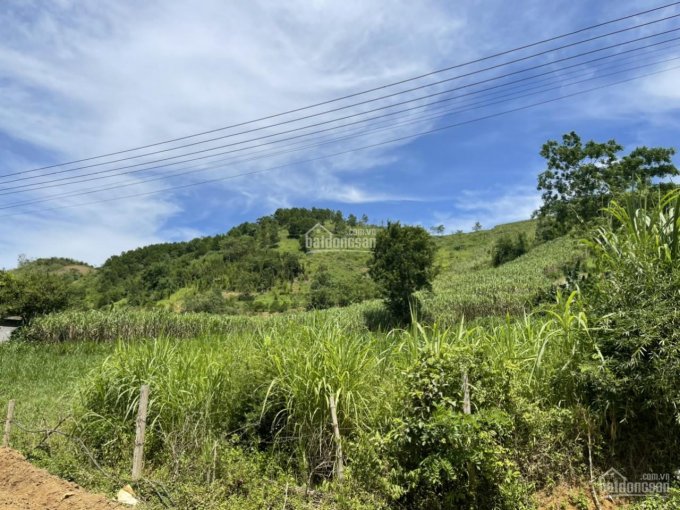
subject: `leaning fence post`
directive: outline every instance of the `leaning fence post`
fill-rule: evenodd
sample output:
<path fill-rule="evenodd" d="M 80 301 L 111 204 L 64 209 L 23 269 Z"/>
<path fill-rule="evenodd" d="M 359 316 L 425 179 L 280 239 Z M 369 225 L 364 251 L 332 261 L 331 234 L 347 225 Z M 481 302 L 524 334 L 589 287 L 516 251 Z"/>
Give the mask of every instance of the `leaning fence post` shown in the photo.
<path fill-rule="evenodd" d="M 146 423 L 149 394 L 150 389 L 148 385 L 141 385 L 140 396 L 137 418 L 136 421 L 136 434 L 134 447 L 132 473 L 132 480 L 137 481 L 141 478 L 144 461 L 144 447 Z"/>
<path fill-rule="evenodd" d="M 468 376 L 467 371 L 464 371 L 462 377 L 463 401 L 463 410 L 464 414 L 471 414 L 471 406 L 469 386 Z"/>
<path fill-rule="evenodd" d="M 344 466 L 341 439 L 337 417 L 335 397 L 331 394 L 329 398 L 331 415 L 336 447 L 336 477 L 341 482 L 344 478 Z"/>
<path fill-rule="evenodd" d="M 9 447 L 10 435 L 11 431 L 11 427 L 14 415 L 15 404 L 15 400 L 10 400 L 8 404 L 6 421 L 5 424 L 3 438 L 2 447 Z"/>

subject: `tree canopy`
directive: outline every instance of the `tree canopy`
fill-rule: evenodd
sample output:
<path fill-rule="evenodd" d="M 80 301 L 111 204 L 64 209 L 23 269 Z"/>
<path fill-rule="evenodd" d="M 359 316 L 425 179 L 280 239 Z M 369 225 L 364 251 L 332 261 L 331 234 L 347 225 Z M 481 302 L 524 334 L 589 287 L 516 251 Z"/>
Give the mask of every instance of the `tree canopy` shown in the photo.
<path fill-rule="evenodd" d="M 679 174 L 672 161 L 675 149 L 658 147 L 650 148 L 642 146 L 623 156 L 619 154 L 625 149 L 613 139 L 605 142 L 588 141 L 584 143 L 574 131 L 563 135 L 561 143 L 551 139 L 544 144 L 540 153 L 547 163 L 547 169 L 539 175 L 537 189 L 542 192 L 543 205 L 534 213 L 539 220 L 538 237 L 545 240 L 565 234 L 576 225 L 587 222 L 600 214 L 601 209 L 607 205 L 612 198 L 625 193 L 650 189 L 657 180 Z"/>
<path fill-rule="evenodd" d="M 415 226 L 403 226 L 398 222 L 394 223 L 390 222 L 385 229 L 378 232 L 369 271 L 370 275 L 377 283 L 390 311 L 399 319 L 409 320 L 413 303 L 413 293 L 422 289 L 431 289 L 431 283 L 436 273 L 434 263 L 436 248 L 434 240 L 423 228 Z"/>

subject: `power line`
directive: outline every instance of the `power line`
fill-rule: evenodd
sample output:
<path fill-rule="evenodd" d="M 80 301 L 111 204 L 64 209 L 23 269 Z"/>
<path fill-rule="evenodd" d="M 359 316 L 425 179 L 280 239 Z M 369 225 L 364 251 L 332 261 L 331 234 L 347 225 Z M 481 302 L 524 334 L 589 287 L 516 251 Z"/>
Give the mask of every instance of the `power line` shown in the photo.
<path fill-rule="evenodd" d="M 120 173 L 108 176 L 98 177 L 92 177 L 75 182 L 66 183 L 62 185 L 56 184 L 46 186 L 38 187 L 22 191 L 31 191 L 68 185 L 115 177 L 125 175 L 147 171 L 151 169 L 162 168 L 173 165 L 181 164 L 198 160 L 203 160 L 221 155 L 229 154 L 237 151 L 227 151 L 221 153 L 204 156 L 188 160 L 171 163 L 154 167 L 139 169 Z M 360 135 L 358 135 L 336 139 L 331 139 L 330 142 L 324 142 L 320 144 L 315 144 L 303 146 L 292 151 L 284 151 L 276 152 L 272 154 L 268 154 L 264 156 L 235 161 L 237 163 L 248 162 L 286 153 L 293 152 L 306 148 L 312 148 L 320 145 L 324 145 L 331 142 L 344 140 L 350 138 L 355 138 Z M 581 63 L 565 67 L 561 69 L 552 71 L 547 73 L 543 73 L 535 76 L 540 76 L 562 71 L 566 69 L 575 67 L 579 65 L 584 65 L 593 61 L 589 60 Z M 457 99 L 470 94 L 464 94 L 436 102 L 443 102 L 452 99 Z M 349 123 L 344 125 L 333 128 L 334 130 L 346 127 L 357 123 Z M 648 48 L 656 45 L 649 45 L 635 49 L 637 50 Z M 676 38 L 665 41 L 661 41 L 664 43 L 680 39 Z M 488 90 L 500 87 L 503 85 L 492 87 L 482 90 Z M 319 133 L 308 133 L 303 136 L 311 136 Z M 622 52 L 615 55 L 609 55 L 609 57 L 614 56 L 618 56 L 627 52 Z M 258 148 L 268 144 L 262 144 L 250 148 Z M 508 83 L 514 83 L 527 80 L 519 80 Z M 379 119 L 385 115 L 374 117 L 374 119 Z M 403 111 L 407 111 L 419 108 L 415 107 Z M 0 194 L 11 194 L 14 192 L 5 192 Z M 607 57 L 601 57 L 595 60 L 601 60 Z M 224 159 L 220 161 L 226 161 L 230 159 Z"/>
<path fill-rule="evenodd" d="M 92 205 L 168 192 L 218 182 L 229 180 L 236 178 L 274 171 L 289 166 L 317 161 L 329 158 L 387 145 L 426 135 L 432 134 L 456 127 L 495 118 L 562 100 L 646 77 L 656 75 L 680 68 L 680 65 L 662 70 L 637 76 L 568 94 L 552 98 L 527 105 L 452 124 L 447 125 L 416 133 L 376 143 L 310 159 L 278 165 L 273 167 L 227 176 L 146 192 L 90 202 L 42 209 L 33 212 L 41 212 Z M 27 214 L 19 212 L 0 216 L 5 217 Z M 12 206 L 5 206 L 0 209 L 4 209 Z"/>
<path fill-rule="evenodd" d="M 164 179 L 168 176 L 162 176 L 143 180 L 101 188 L 96 188 L 70 193 L 52 195 L 46 198 L 10 204 L 0 209 L 4 209 L 49 201 L 55 198 L 67 198 L 75 196 L 79 196 L 133 186 Z M 538 95 L 558 89 L 608 77 L 630 71 L 678 60 L 680 57 L 674 57 L 665 60 L 657 61 L 630 68 L 624 68 L 608 74 L 580 80 L 568 83 L 561 83 L 554 87 L 536 92 L 520 94 L 509 99 L 515 100 Z M 446 109 L 439 113 L 435 114 L 430 113 L 410 121 L 390 125 L 386 128 L 369 130 L 368 134 L 388 130 L 403 126 L 443 117 L 456 113 L 461 113 L 500 104 L 508 100 L 504 99 L 486 103 L 481 102 L 481 106 L 470 107 L 459 110 Z M 307 148 L 359 137 L 368 133 L 361 133 L 339 139 L 332 139 L 323 143 L 299 147 L 291 151 L 285 151 L 272 154 L 276 155 L 293 152 Z M 185 167 L 184 171 L 170 175 L 171 177 L 212 170 L 216 170 L 215 165 L 191 170 L 192 167 Z M 251 158 L 233 162 L 238 164 L 262 158 Z M 528 92 L 538 87 L 531 87 L 522 92 Z M 546 88 L 544 84 L 537 88 Z"/>
<path fill-rule="evenodd" d="M 680 1 L 664 5 L 586 27 L 570 32 L 466 62 L 433 71 L 413 77 L 352 94 L 248 121 L 194 134 L 110 153 L 23 171 L 0 175 L 1 178 L 44 170 L 132 152 L 222 131 L 311 109 L 392 87 L 495 58 L 564 38 L 632 18 L 678 5 Z M 528 56 L 470 73 L 409 89 L 366 101 L 306 116 L 300 118 L 266 126 L 257 129 L 264 129 L 321 115 L 410 92 L 474 74 L 519 62 L 559 50 L 593 41 L 678 17 L 680 13 L 659 19 L 611 32 L 547 50 Z M 147 154 L 127 157 L 112 161 L 65 170 L 70 171 L 127 160 L 207 142 L 201 141 L 183 146 L 165 149 Z M 235 136 L 243 133 L 236 133 L 228 136 Z"/>
<path fill-rule="evenodd" d="M 53 179 L 15 186 L 0 188 L 0 195 L 5 195 L 18 190 L 28 191 L 76 184 L 110 177 L 105 175 L 101 177 L 92 177 L 132 168 L 137 168 L 147 165 L 169 161 L 214 151 L 219 149 L 237 146 L 243 144 L 315 127 L 411 103 L 465 89 L 524 73 L 533 70 L 547 67 L 587 55 L 593 54 L 641 41 L 680 31 L 680 27 L 625 41 L 565 57 L 559 59 L 474 82 L 457 87 L 417 97 L 339 118 L 308 125 L 285 131 L 251 139 L 199 150 L 188 153 L 112 168 L 72 176 Z M 121 172 L 112 175 L 123 175 L 156 169 L 172 165 L 186 163 L 274 144 L 315 134 L 319 132 L 337 129 L 344 126 L 338 126 L 332 128 L 272 141 L 254 146 L 235 149 L 227 151 L 146 168 L 131 172 Z M 679 39 L 673 38 L 648 45 L 597 58 L 587 62 L 575 64 L 567 68 L 615 57 L 622 54 L 661 45 Z M 65 172 L 60 171 L 33 177 L 25 177 L 0 183 L 0 185 L 26 180 L 40 178 Z M 428 103 L 428 105 L 439 103 L 448 99 Z M 541 74 L 549 74 L 555 71 L 549 71 Z M 401 111 L 409 111 L 409 107 Z M 383 116 L 375 116 L 372 120 Z M 58 185 L 52 183 L 59 183 L 65 184 Z"/>
<path fill-rule="evenodd" d="M 410 121 L 388 124 L 387 129 L 370 129 L 359 134 L 355 134 L 341 138 L 332 138 L 326 141 L 309 145 L 292 144 L 284 147 L 295 147 L 291 150 L 287 150 L 270 153 L 264 156 L 238 160 L 233 157 L 212 161 L 210 166 L 193 166 L 184 167 L 183 171 L 149 179 L 133 181 L 129 183 L 101 188 L 91 188 L 73 193 L 51 195 L 43 199 L 9 204 L 6 208 L 49 201 L 55 198 L 65 198 L 143 184 L 164 179 L 168 177 L 174 177 L 188 174 L 213 170 L 218 168 L 215 163 L 231 162 L 238 164 L 289 153 L 354 138 L 381 131 L 390 130 L 394 128 L 448 116 L 455 113 L 462 113 L 487 107 L 508 101 L 512 101 L 526 97 L 540 94 L 561 88 L 595 80 L 599 80 L 609 76 L 673 61 L 680 59 L 680 56 L 667 59 L 651 62 L 638 66 L 623 68 L 607 74 L 567 83 L 558 83 L 556 87 L 545 89 L 546 85 L 533 86 L 523 90 L 524 94 L 512 96 L 515 92 L 498 96 L 492 99 L 503 99 L 490 102 L 481 101 L 469 104 L 463 109 L 448 108 L 435 110 Z M 653 52 L 648 52 L 644 55 L 636 55 L 636 57 L 645 56 Z M 539 89 L 537 92 L 525 93 Z M 415 116 L 411 114 L 403 117 Z M 256 151 L 259 153 L 267 151 Z M 116 175 L 108 178 L 120 176 Z"/>

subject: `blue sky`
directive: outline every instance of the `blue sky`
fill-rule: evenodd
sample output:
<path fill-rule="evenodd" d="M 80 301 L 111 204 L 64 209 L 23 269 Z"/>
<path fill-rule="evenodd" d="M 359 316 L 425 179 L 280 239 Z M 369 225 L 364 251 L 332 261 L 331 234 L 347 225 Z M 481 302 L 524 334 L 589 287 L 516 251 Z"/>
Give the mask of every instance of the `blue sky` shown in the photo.
<path fill-rule="evenodd" d="M 0 5 L 0 176 L 186 135 L 244 121 L 353 93 L 657 6 L 654 2 L 519 1 L 327 1 L 313 0 L 226 2 L 221 0 L 118 2 L 106 5 L 90 0 L 31 1 L 5 0 Z M 146 244 L 225 232 L 232 226 L 288 206 L 318 206 L 368 215 L 374 221 L 391 219 L 428 226 L 442 223 L 450 230 L 469 230 L 476 220 L 487 226 L 527 218 L 539 203 L 535 177 L 544 167 L 538 152 L 543 142 L 574 129 L 586 139 L 615 139 L 630 149 L 638 145 L 676 146 L 680 127 L 680 71 L 674 70 L 538 107 L 381 147 L 305 163 L 299 161 L 407 135 L 532 102 L 527 99 L 408 126 L 385 124 L 383 131 L 351 140 L 252 162 L 230 163 L 179 177 L 168 175 L 180 167 L 162 168 L 143 173 L 47 189 L 23 189 L 1 194 L 8 178 L 0 178 L 0 208 L 20 201 L 47 200 L 38 204 L 0 210 L 0 267 L 14 267 L 17 257 L 68 256 L 100 264 L 110 255 Z M 147 193 L 283 164 L 287 167 L 173 192 L 110 200 L 132 193 Z M 629 64 L 649 63 L 647 70 L 621 73 L 616 80 L 680 64 L 655 64 L 655 60 L 680 56 L 678 45 Z M 678 19 L 598 42 L 584 50 L 680 26 Z M 676 7 L 578 37 L 585 37 L 680 12 Z M 55 195 L 123 183 L 135 185 L 86 196 L 49 198 Z M 593 65 L 571 70 L 562 81 L 596 78 L 602 70 Z M 578 51 L 566 50 L 531 61 L 540 64 Z M 575 84 L 539 97 L 544 98 L 580 90 Z M 579 39 L 575 37 L 545 47 Z"/>

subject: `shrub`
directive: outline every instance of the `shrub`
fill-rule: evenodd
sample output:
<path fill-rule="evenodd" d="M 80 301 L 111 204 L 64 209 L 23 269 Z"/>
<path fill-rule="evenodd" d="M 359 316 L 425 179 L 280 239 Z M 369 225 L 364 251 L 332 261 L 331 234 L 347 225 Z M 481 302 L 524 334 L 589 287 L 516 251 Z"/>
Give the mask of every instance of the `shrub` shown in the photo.
<path fill-rule="evenodd" d="M 438 336 L 435 329 L 434 340 L 419 348 L 415 363 L 404 371 L 405 389 L 403 397 L 403 411 L 380 441 L 381 454 L 388 459 L 383 467 L 388 474 L 384 486 L 399 504 L 411 509 L 485 508 L 514 509 L 529 507 L 528 493 L 517 466 L 512 459 L 512 453 L 505 445 L 513 433 L 513 418 L 502 408 L 507 397 L 507 379 L 495 370 L 492 362 L 472 343 L 465 342 L 466 333 L 461 329 L 456 343 L 447 343 L 447 333 Z M 464 412 L 463 374 L 467 375 L 472 393 L 470 415 Z"/>
<path fill-rule="evenodd" d="M 16 274 L 0 271 L 0 317 L 11 314 L 21 316 L 26 320 L 30 320 L 37 316 L 62 310 L 68 307 L 73 297 L 69 285 L 69 277 L 39 269 L 32 269 Z"/>
<path fill-rule="evenodd" d="M 519 233 L 514 239 L 509 236 L 504 236 L 498 239 L 492 248 L 492 264 L 495 267 L 515 259 L 528 251 L 528 242 L 524 233 Z"/>
<path fill-rule="evenodd" d="M 311 283 L 309 298 L 309 308 L 314 309 L 320 309 L 329 308 L 335 306 L 345 306 L 363 301 L 369 299 L 375 298 L 377 294 L 374 282 L 364 274 L 353 274 L 347 275 L 331 273 L 326 266 L 321 265 L 319 269 Z"/>
<path fill-rule="evenodd" d="M 190 294 L 184 299 L 183 304 L 184 311 L 191 312 L 222 313 L 226 311 L 226 301 L 219 290 L 215 289 L 212 289 L 205 292 L 201 292 L 195 291 Z"/>
<path fill-rule="evenodd" d="M 631 202 L 625 207 L 615 202 L 607 209 L 612 221 L 611 226 L 600 228 L 590 246 L 595 256 L 598 272 L 588 283 L 588 302 L 594 322 L 592 331 L 604 359 L 603 366 L 586 366 L 581 369 L 581 388 L 583 400 L 599 414 L 603 434 L 609 439 L 610 453 L 620 465 L 626 466 L 631 472 L 671 470 L 677 468 L 677 452 L 680 447 L 680 413 L 677 408 L 680 397 L 680 314 L 677 305 L 680 290 L 680 192 L 672 192 L 651 208 Z"/>

